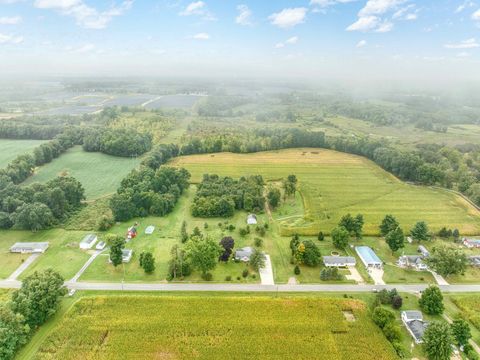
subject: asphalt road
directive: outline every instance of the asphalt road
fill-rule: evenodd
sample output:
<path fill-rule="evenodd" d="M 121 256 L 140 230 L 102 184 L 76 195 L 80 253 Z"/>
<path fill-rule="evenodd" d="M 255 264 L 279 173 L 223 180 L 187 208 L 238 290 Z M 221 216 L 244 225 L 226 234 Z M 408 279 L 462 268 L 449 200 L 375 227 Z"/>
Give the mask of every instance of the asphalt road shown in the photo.
<path fill-rule="evenodd" d="M 65 284 L 69 289 L 84 290 L 133 291 L 190 291 L 201 292 L 205 291 L 224 292 L 326 292 L 343 292 L 347 293 L 356 292 L 371 292 L 375 290 L 396 288 L 400 292 L 408 292 L 413 293 L 421 291 L 429 285 L 405 285 L 401 284 L 391 285 L 362 285 L 340 284 L 310 285 L 290 285 L 286 284 L 278 285 L 244 284 L 209 284 L 203 283 L 199 284 L 187 283 L 183 284 L 161 283 L 114 283 L 80 282 L 66 282 Z M 438 287 L 444 292 L 480 292 L 480 284 L 478 285 L 442 285 Z M 20 288 L 21 282 L 14 280 L 2 280 L 0 283 L 0 288 Z"/>

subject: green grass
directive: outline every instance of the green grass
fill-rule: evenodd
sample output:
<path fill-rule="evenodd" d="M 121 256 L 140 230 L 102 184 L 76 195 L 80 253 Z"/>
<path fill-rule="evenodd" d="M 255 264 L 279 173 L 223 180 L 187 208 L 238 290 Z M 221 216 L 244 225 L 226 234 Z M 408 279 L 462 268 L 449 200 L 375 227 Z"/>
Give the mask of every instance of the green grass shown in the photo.
<path fill-rule="evenodd" d="M 36 270 L 44 270 L 48 268 L 52 268 L 59 272 L 65 279 L 71 279 L 89 257 L 87 253 L 79 249 L 78 244 L 86 233 L 75 231 L 66 231 L 62 229 L 53 229 L 35 233 L 24 231 L 7 231 L 0 233 L 0 248 L 2 251 L 0 254 L 0 261 L 1 265 L 0 277 L 8 277 L 20 263 L 22 257 L 27 257 L 28 255 L 11 254 L 5 250 L 16 242 L 33 242 L 48 241 L 50 244 L 49 249 L 37 259 L 21 274 L 20 279 L 31 274 Z M 4 264 L 8 264 L 4 271 Z"/>
<path fill-rule="evenodd" d="M 59 175 L 69 175 L 75 177 L 84 187 L 87 199 L 97 198 L 104 195 L 114 193 L 120 184 L 121 180 L 134 168 L 139 165 L 140 159 L 125 158 L 112 156 L 100 153 L 94 153 L 84 152 L 80 146 L 76 146 L 50 163 L 43 166 L 37 169 L 34 175 L 26 180 L 24 184 L 29 184 L 35 182 L 45 182 Z"/>
<path fill-rule="evenodd" d="M 20 140 L 0 139 L 0 168 L 4 168 L 13 160 L 19 155 L 31 152 L 34 148 L 40 145 L 46 141 L 42 140 Z"/>
<path fill-rule="evenodd" d="M 378 235 L 378 225 L 386 214 L 392 214 L 397 217 L 402 227 L 407 231 L 419 220 L 425 220 L 435 232 L 444 226 L 459 229 L 462 234 L 480 234 L 480 212 L 458 196 L 443 190 L 410 185 L 402 182 L 383 170 L 367 159 L 353 155 L 322 149 L 292 149 L 251 154 L 237 154 L 225 153 L 187 156 L 174 159 L 171 164 L 187 168 L 192 174 L 192 181 L 198 182 L 204 173 L 214 173 L 224 176 L 238 177 L 258 173 L 268 180 L 278 180 L 294 173 L 300 181 L 298 186 L 304 201 L 304 213 L 293 214 L 281 223 L 280 232 L 286 236 L 296 232 L 307 235 L 315 235 L 320 230 L 328 233 L 338 222 L 342 216 L 348 213 L 364 215 L 365 223 L 364 232 L 369 235 Z"/>
<path fill-rule="evenodd" d="M 272 298 L 268 297 L 196 296 L 183 297 L 173 296 L 131 296 L 102 296 L 85 298 L 76 303 L 49 333 L 35 354 L 34 359 L 55 358 L 69 359 L 88 358 L 110 359 L 117 358 L 130 359 L 149 358 L 204 359 L 238 357 L 279 358 L 317 358 L 320 349 L 331 359 L 361 358 L 396 359 L 393 349 L 370 319 L 366 305 L 356 300 L 346 299 L 330 299 L 307 297 L 288 297 Z M 352 311 L 357 321 L 346 322 L 342 310 Z"/>

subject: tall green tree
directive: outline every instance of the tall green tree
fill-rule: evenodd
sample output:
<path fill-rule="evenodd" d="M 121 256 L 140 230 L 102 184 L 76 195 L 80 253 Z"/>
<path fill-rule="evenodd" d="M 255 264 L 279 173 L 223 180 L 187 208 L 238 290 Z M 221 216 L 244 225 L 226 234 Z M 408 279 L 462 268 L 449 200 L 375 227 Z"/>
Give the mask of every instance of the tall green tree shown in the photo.
<path fill-rule="evenodd" d="M 391 231 L 385 236 L 385 240 L 387 243 L 392 252 L 392 254 L 396 251 L 404 247 L 404 241 L 405 237 L 403 231 L 400 227 L 397 227 L 397 228 Z"/>
<path fill-rule="evenodd" d="M 51 211 L 48 206 L 42 203 L 36 202 L 31 204 L 25 204 L 19 207 L 13 215 L 14 222 L 16 227 L 23 229 L 28 229 L 34 232 L 40 230 L 45 229 L 51 226 L 54 220 L 53 215 Z"/>
<path fill-rule="evenodd" d="M 15 313 L 5 304 L 0 304 L 0 359 L 9 360 L 13 358 L 17 349 L 22 345 L 26 343 L 30 329 L 29 325 L 25 324 L 25 319 L 21 314 Z"/>
<path fill-rule="evenodd" d="M 187 224 L 185 220 L 182 222 L 180 235 L 181 237 L 181 242 L 184 243 L 188 241 L 189 236 L 187 230 Z"/>
<path fill-rule="evenodd" d="M 423 336 L 423 344 L 424 350 L 429 360 L 449 360 L 453 350 L 451 346 L 454 341 L 449 325 L 445 322 L 435 321 L 430 323 L 426 330 Z"/>
<path fill-rule="evenodd" d="M 381 235 L 385 236 L 390 232 L 396 229 L 400 225 L 396 219 L 393 215 L 387 214 L 383 220 L 379 227 Z"/>
<path fill-rule="evenodd" d="M 152 253 L 150 252 L 142 252 L 140 255 L 139 262 L 145 273 L 150 274 L 154 272 L 155 270 L 155 258 L 154 258 Z"/>
<path fill-rule="evenodd" d="M 339 227 L 344 227 L 349 233 L 351 236 L 355 236 L 359 240 L 362 236 L 362 231 L 364 223 L 363 215 L 359 214 L 358 214 L 354 217 L 350 214 L 345 214 L 341 219 L 339 223 Z"/>
<path fill-rule="evenodd" d="M 466 345 L 471 337 L 472 337 L 469 325 L 468 324 L 465 320 L 461 319 L 458 319 L 453 321 L 451 325 L 451 331 L 456 341 L 457 345 L 462 346 Z"/>
<path fill-rule="evenodd" d="M 186 255 L 190 261 L 193 267 L 202 272 L 202 276 L 205 276 L 208 272 L 212 270 L 216 267 L 219 257 L 223 251 L 222 247 L 215 241 L 209 237 L 193 236 L 187 244 L 185 245 Z"/>
<path fill-rule="evenodd" d="M 432 285 L 423 291 L 420 299 L 419 300 L 419 305 L 427 314 L 432 315 L 438 315 L 443 313 L 444 309 L 443 296 L 440 290 L 437 286 Z"/>
<path fill-rule="evenodd" d="M 110 260 L 114 266 L 115 267 L 116 267 L 122 263 L 123 259 L 123 250 L 125 247 L 125 240 L 120 236 L 112 234 L 108 234 L 105 238 L 110 247 Z"/>
<path fill-rule="evenodd" d="M 348 246 L 349 236 L 350 236 L 348 231 L 344 227 L 340 226 L 332 230 L 331 237 L 332 235 L 332 241 L 334 246 L 339 249 L 344 249 Z"/>
<path fill-rule="evenodd" d="M 267 197 L 268 203 L 272 208 L 276 208 L 279 204 L 280 203 L 281 195 L 280 190 L 277 188 L 270 188 L 267 194 Z"/>
<path fill-rule="evenodd" d="M 12 310 L 16 313 L 21 314 L 31 329 L 35 329 L 36 327 L 41 325 L 51 316 L 56 312 L 60 303 L 60 297 L 64 296 L 67 292 L 63 277 L 52 269 L 48 269 L 42 272 L 35 272 L 31 275 L 25 278 L 22 283 L 21 288 L 13 293 L 12 298 Z"/>
<path fill-rule="evenodd" d="M 413 239 L 418 241 L 419 242 L 421 241 L 425 241 L 430 239 L 428 225 L 423 221 L 419 221 L 421 222 L 417 222 L 411 230 L 410 233 Z"/>
<path fill-rule="evenodd" d="M 257 271 L 265 266 L 266 258 L 265 254 L 259 249 L 255 249 L 255 250 L 251 256 L 249 262 L 252 267 Z"/>
<path fill-rule="evenodd" d="M 468 264 L 468 260 L 466 254 L 462 251 L 458 249 L 457 249 L 444 246 L 440 247 L 435 247 L 428 258 L 425 259 L 425 261 L 431 269 L 443 276 L 447 277 L 451 275 L 464 274 L 466 270 Z"/>

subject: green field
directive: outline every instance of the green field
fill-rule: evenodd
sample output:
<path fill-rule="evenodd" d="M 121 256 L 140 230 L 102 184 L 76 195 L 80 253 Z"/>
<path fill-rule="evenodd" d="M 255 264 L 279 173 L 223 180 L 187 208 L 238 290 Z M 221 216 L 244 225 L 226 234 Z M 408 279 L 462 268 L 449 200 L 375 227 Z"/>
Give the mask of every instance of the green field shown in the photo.
<path fill-rule="evenodd" d="M 393 349 L 370 319 L 364 303 L 357 300 L 310 298 L 229 297 L 195 296 L 185 297 L 133 296 L 112 296 L 85 298 L 78 301 L 52 330 L 34 355 L 33 359 L 193 359 L 259 358 L 264 359 L 313 359 L 328 355 L 328 359 L 396 359 Z M 343 311 L 352 312 L 356 321 L 346 321 Z"/>
<path fill-rule="evenodd" d="M 364 232 L 368 235 L 378 235 L 378 225 L 386 214 L 394 214 L 407 232 L 418 220 L 425 220 L 435 232 L 444 226 L 459 229 L 463 235 L 480 234 L 480 212 L 460 197 L 445 190 L 416 186 L 403 183 L 368 160 L 358 156 L 322 149 L 292 149 L 251 154 L 240 154 L 224 153 L 205 155 L 195 155 L 176 158 L 172 163 L 187 168 L 192 174 L 192 182 L 199 182 L 204 173 L 213 173 L 225 176 L 239 177 L 246 175 L 260 174 L 267 180 L 275 180 L 283 178 L 290 174 L 295 174 L 299 180 L 299 187 L 304 203 L 304 213 L 293 214 L 281 219 L 281 234 L 288 235 L 296 232 L 307 235 L 314 235 L 320 230 L 329 233 L 336 225 L 342 216 L 348 213 L 364 215 L 365 221 Z"/>
<path fill-rule="evenodd" d="M 31 151 L 36 147 L 40 145 L 46 141 L 42 140 L 20 140 L 0 139 L 0 168 L 6 167 L 8 163 L 15 159 L 19 155 L 27 153 Z"/>
<path fill-rule="evenodd" d="M 85 189 L 87 199 L 97 198 L 103 195 L 115 192 L 123 178 L 134 168 L 139 165 L 141 159 L 137 158 L 133 159 L 112 156 L 101 153 L 96 153 L 84 152 L 80 146 L 76 146 L 50 163 L 43 166 L 37 169 L 34 175 L 27 179 L 24 183 L 29 184 L 35 182 L 45 182 L 59 175 L 69 175 L 74 177 L 80 181 Z"/>

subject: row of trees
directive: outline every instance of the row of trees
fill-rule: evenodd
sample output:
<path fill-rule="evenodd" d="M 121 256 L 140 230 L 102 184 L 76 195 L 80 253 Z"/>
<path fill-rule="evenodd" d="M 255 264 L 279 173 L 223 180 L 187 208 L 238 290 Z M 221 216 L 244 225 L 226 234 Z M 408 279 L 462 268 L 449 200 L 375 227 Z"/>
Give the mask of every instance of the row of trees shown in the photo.
<path fill-rule="evenodd" d="M 7 122 L 9 121 L 2 121 L 0 124 L 0 138 L 7 139 L 26 139 L 45 140 L 52 139 L 64 131 L 64 127 L 56 125 L 38 125 L 26 123 L 22 123 L 17 121 Z"/>
<path fill-rule="evenodd" d="M 24 279 L 21 288 L 13 293 L 9 302 L 0 304 L 0 359 L 8 360 L 14 358 L 16 352 L 21 346 L 27 342 L 29 335 L 48 320 L 58 309 L 60 302 L 60 298 L 66 294 L 68 290 L 63 286 L 64 280 L 58 273 L 50 269 L 43 272 L 36 272 Z"/>
<path fill-rule="evenodd" d="M 205 174 L 202 181 L 198 186 L 191 210 L 194 217 L 229 217 L 233 215 L 235 210 L 244 210 L 252 212 L 258 212 L 262 210 L 265 202 L 263 195 L 263 190 L 264 182 L 262 176 L 255 176 L 243 177 L 238 180 L 227 177 L 222 178 L 217 175 L 211 175 Z"/>
<path fill-rule="evenodd" d="M 110 155 L 126 157 L 141 155 L 151 150 L 152 146 L 152 135 L 147 133 L 140 133 L 133 129 L 90 128 L 86 133 L 83 139 L 83 150 L 90 152 L 102 152 Z"/>
<path fill-rule="evenodd" d="M 85 198 L 83 186 L 75 179 L 71 177 L 58 177 L 51 180 L 44 184 L 35 183 L 28 186 L 21 186 L 13 184 L 9 178 L 5 176 L 0 176 L 0 228 L 7 229 L 12 227 L 16 229 L 26 229 L 35 231 L 47 228 L 64 219 L 70 214 L 81 206 L 81 201 Z"/>
<path fill-rule="evenodd" d="M 190 173 L 186 169 L 180 168 L 180 169 L 164 166 L 162 166 L 156 170 L 143 166 L 138 169 L 134 169 L 127 177 L 123 179 L 117 193 L 110 199 L 110 206 L 116 221 L 124 221 L 134 217 L 144 217 L 148 215 L 164 216 L 172 211 L 181 194 L 189 185 L 188 181 L 190 177 Z"/>

